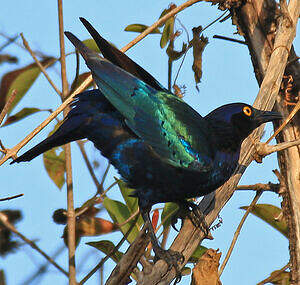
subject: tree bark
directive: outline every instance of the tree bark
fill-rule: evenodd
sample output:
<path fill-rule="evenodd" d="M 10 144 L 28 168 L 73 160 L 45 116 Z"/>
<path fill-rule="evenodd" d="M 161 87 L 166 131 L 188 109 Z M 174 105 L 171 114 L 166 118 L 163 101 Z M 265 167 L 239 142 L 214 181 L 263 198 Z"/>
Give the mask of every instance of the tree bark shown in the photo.
<path fill-rule="evenodd" d="M 296 25 L 296 23 L 291 23 L 292 13 L 299 13 L 299 8 L 292 11 L 284 9 L 277 9 L 275 1 L 271 0 L 252 0 L 251 3 L 247 3 L 244 7 L 236 11 L 235 15 L 240 28 L 244 35 L 248 45 L 257 80 L 260 85 L 268 66 L 269 59 L 274 49 L 274 44 L 276 19 L 281 13 L 285 19 L 283 25 Z M 282 181 L 284 188 L 282 208 L 289 227 L 289 243 L 291 267 L 291 284 L 300 284 L 300 185 L 300 147 L 296 146 L 277 153 L 278 155 L 278 160 L 282 177 L 285 181 Z M 276 138 L 277 142 L 292 141 L 300 138 L 300 114 L 298 112 L 291 121 Z M 286 67 L 285 72 L 285 76 L 292 75 L 294 86 L 291 91 L 292 91 L 291 97 L 299 97 L 300 65 L 298 61 L 294 61 L 296 57 L 293 47 L 290 51 L 289 60 L 293 62 Z M 282 90 L 277 97 L 274 109 L 282 113 L 284 117 L 287 117 L 293 106 L 288 104 Z M 275 127 L 278 127 L 278 123 L 274 123 Z"/>

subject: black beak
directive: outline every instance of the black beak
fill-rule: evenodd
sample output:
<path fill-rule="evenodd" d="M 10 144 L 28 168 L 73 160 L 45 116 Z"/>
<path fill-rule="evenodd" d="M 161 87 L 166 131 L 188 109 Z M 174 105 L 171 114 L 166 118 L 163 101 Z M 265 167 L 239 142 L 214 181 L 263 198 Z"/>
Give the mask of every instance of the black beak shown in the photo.
<path fill-rule="evenodd" d="M 271 111 L 267 111 L 255 110 L 256 111 L 254 115 L 254 120 L 260 125 L 264 123 L 281 119 L 283 119 L 283 117 L 280 113 Z"/>

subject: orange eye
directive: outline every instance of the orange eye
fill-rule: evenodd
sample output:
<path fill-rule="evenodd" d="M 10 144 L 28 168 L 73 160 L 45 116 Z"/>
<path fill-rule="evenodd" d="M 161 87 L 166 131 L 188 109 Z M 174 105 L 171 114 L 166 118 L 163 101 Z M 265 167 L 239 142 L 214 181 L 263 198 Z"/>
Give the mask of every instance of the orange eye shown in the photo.
<path fill-rule="evenodd" d="M 252 115 L 252 111 L 250 107 L 246 106 L 243 108 L 243 112 L 245 115 L 250 117 Z"/>

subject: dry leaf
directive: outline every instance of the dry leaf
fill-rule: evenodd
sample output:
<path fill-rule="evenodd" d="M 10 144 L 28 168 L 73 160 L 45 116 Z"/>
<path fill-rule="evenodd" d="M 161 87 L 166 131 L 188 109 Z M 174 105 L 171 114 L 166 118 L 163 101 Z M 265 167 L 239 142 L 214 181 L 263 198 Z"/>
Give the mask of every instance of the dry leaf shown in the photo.
<path fill-rule="evenodd" d="M 202 27 L 200 26 L 192 29 L 193 33 L 193 38 L 190 44 L 192 45 L 193 49 L 193 55 L 194 59 L 192 68 L 194 72 L 194 74 L 196 85 L 197 91 L 198 89 L 197 84 L 200 83 L 202 75 L 202 55 L 205 48 L 208 43 L 208 38 L 203 36 L 202 34 L 200 37 L 201 30 L 202 32 Z"/>
<path fill-rule="evenodd" d="M 191 284 L 194 285 L 220 285 L 222 284 L 219 279 L 218 269 L 219 265 L 219 261 L 221 257 L 221 253 L 218 253 L 218 250 L 210 249 L 208 249 L 198 262 L 193 269 L 192 280 Z"/>

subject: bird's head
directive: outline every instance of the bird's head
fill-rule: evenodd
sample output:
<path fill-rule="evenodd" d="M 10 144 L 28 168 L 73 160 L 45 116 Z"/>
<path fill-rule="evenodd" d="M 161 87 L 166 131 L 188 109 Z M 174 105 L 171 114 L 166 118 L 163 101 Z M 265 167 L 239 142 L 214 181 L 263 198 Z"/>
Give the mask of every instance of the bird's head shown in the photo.
<path fill-rule="evenodd" d="M 259 110 L 247 104 L 243 103 L 235 103 L 231 104 L 224 105 L 214 110 L 204 118 L 208 120 L 212 123 L 212 125 L 218 133 L 219 138 L 230 139 L 229 136 L 232 136 L 237 143 L 241 143 L 251 132 L 262 124 L 268 122 L 280 119 L 282 119 L 282 115 L 280 113 L 271 111 L 265 111 Z"/>

